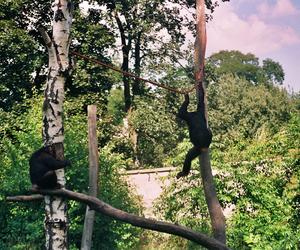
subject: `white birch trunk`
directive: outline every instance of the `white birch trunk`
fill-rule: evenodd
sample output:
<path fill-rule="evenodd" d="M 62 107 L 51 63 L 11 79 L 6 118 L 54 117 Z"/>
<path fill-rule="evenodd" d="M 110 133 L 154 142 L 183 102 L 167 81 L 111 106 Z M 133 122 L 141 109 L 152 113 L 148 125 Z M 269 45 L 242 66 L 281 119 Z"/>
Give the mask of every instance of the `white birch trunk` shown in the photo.
<path fill-rule="evenodd" d="M 48 76 L 44 94 L 45 94 L 43 109 L 43 137 L 44 145 L 54 145 L 56 157 L 58 159 L 63 159 L 63 143 L 64 139 L 63 118 L 64 86 L 66 77 L 70 72 L 71 67 L 68 56 L 70 41 L 70 31 L 72 19 L 72 5 L 71 1 L 63 0 L 55 0 L 52 5 L 54 13 L 53 20 L 53 35 L 52 40 L 43 29 L 40 30 L 47 45 L 49 55 Z M 67 229 L 68 225 L 67 216 L 67 209 L 65 200 L 59 197 L 53 197 L 45 196 L 45 208 L 46 214 L 45 218 L 46 240 L 46 249 L 68 249 L 67 238 Z M 56 171 L 58 179 L 58 183 L 65 187 L 64 169 Z"/>

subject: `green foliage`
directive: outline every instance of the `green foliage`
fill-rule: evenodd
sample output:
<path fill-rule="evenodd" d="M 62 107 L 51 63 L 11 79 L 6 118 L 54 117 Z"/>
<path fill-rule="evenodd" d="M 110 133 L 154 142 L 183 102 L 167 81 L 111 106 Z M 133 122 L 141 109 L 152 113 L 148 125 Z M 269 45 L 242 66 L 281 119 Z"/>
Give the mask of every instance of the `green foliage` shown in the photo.
<path fill-rule="evenodd" d="M 203 190 L 201 186 L 201 178 L 198 172 L 193 171 L 193 175 L 191 175 L 187 178 L 177 180 L 171 183 L 171 185 L 166 187 L 160 198 L 156 202 L 155 211 L 156 215 L 159 219 L 168 221 L 177 224 L 183 225 L 187 227 L 203 233 L 210 234 L 210 223 L 208 211 L 205 202 Z M 158 249 L 199 249 L 198 245 L 179 237 L 171 236 L 157 236 L 159 240 L 152 239 L 154 245 L 156 242 L 165 242 L 158 245 Z"/>
<path fill-rule="evenodd" d="M 241 136 L 247 138 L 253 138 L 260 128 L 261 130 L 264 125 L 276 132 L 282 125 L 282 123 L 288 120 L 294 108 L 285 90 L 281 90 L 276 87 L 259 85 L 260 86 L 254 86 L 246 81 L 230 76 L 222 76 L 217 83 L 210 84 L 208 88 L 209 118 L 212 130 L 215 135 L 214 140 L 220 147 L 226 147 L 228 143 L 235 143 L 235 138 L 239 138 Z"/>
<path fill-rule="evenodd" d="M 263 64 L 262 68 L 264 72 L 266 77 L 269 81 L 270 83 L 275 84 L 282 84 L 285 76 L 282 66 L 277 62 L 273 61 L 273 60 L 268 58 L 268 59 L 263 60 Z"/>
<path fill-rule="evenodd" d="M 125 115 L 125 111 L 124 113 L 123 108 L 124 99 L 123 92 L 121 89 L 113 89 L 112 91 L 111 89 L 110 95 L 108 98 L 107 110 L 109 115 L 111 116 L 114 122 L 112 123 L 116 124 L 120 124 Z"/>
<path fill-rule="evenodd" d="M 100 119 L 97 119 L 97 127 L 99 131 L 98 139 L 100 148 L 104 146 L 112 139 L 112 136 L 116 129 L 114 116 L 108 114 L 106 105 L 107 101 L 107 97 L 101 93 L 87 93 L 89 94 L 81 95 L 77 97 L 68 96 L 64 103 L 66 117 L 76 115 L 81 121 L 86 119 L 88 105 L 97 105 L 97 117 Z"/>
<path fill-rule="evenodd" d="M 74 44 L 72 45 L 73 49 L 78 51 L 86 56 L 93 57 L 105 63 L 111 63 L 111 59 L 107 56 L 109 48 L 113 47 L 114 39 L 113 34 L 106 25 L 100 23 L 99 17 L 96 12 L 90 11 L 85 15 L 78 10 L 74 13 L 75 19 L 72 25 L 72 33 Z M 120 76 L 120 75 L 92 62 L 84 60 L 76 56 L 76 69 L 71 78 L 67 83 L 67 90 L 71 96 L 76 96 L 84 94 L 93 93 L 101 94 L 106 97 L 114 82 L 116 83 Z"/>
<path fill-rule="evenodd" d="M 215 73 L 219 76 L 225 74 L 231 73 L 236 75 L 241 78 L 245 78 L 247 80 L 251 82 L 257 83 L 258 81 L 259 67 L 259 63 L 258 58 L 254 55 L 250 53 L 244 54 L 238 51 L 221 51 L 212 55 L 208 58 L 207 63 L 215 67 Z"/>
<path fill-rule="evenodd" d="M 32 96 L 34 89 L 40 91 L 46 80 L 47 54 L 43 39 L 37 30 L 39 26 L 43 26 L 50 32 L 51 8 L 51 2 L 43 0 L 39 1 L 20 0 L 10 1 L 0 0 L 0 52 L 1 56 L 0 63 L 0 107 L 6 110 L 10 110 L 15 103 L 21 103 L 23 100 Z M 89 15 L 83 15 L 77 8 L 74 14 L 75 17 L 72 26 L 72 35 L 75 43 L 71 45 L 72 50 L 79 50 L 89 56 L 93 56 L 102 61 L 109 63 L 108 48 L 111 48 L 114 41 L 112 34 L 105 25 L 101 25 L 93 14 Z M 119 81 L 120 75 L 111 72 L 104 68 L 92 63 L 79 59 L 76 64 L 76 69 L 72 77 L 68 77 L 66 84 L 66 89 L 69 95 L 77 97 L 82 94 L 93 93 L 97 93 L 102 94 L 102 99 L 111 88 L 114 82 Z M 78 7 L 78 1 L 74 2 Z"/>
<path fill-rule="evenodd" d="M 100 191 L 99 198 L 115 207 L 130 213 L 141 215 L 141 208 L 138 202 L 137 197 L 133 196 L 129 189 L 124 176 L 120 176 L 120 170 L 125 170 L 126 163 L 119 155 L 111 153 L 108 149 L 104 148 L 100 157 L 100 166 L 101 170 L 100 179 Z M 140 229 L 124 223 L 113 220 L 105 216 L 99 215 L 96 220 L 94 238 L 94 249 L 132 249 L 135 247 L 139 240 Z"/>
<path fill-rule="evenodd" d="M 18 122 L 18 131 L 13 130 L 6 134 L 12 138 L 4 137 L 1 143 L 1 153 L 0 162 L 1 166 L 0 173 L 1 188 L 0 195 L 0 209 L 1 213 L 0 228 L 1 235 L 0 242 L 1 249 L 24 249 L 29 248 L 34 249 L 38 249 L 42 247 L 41 242 L 44 242 L 43 227 L 43 210 L 41 209 L 43 206 L 41 202 L 31 203 L 10 203 L 4 202 L 5 197 L 15 194 L 26 194 L 31 186 L 28 171 L 28 161 L 30 154 L 40 146 L 37 137 L 36 131 L 41 131 L 41 119 L 38 119 L 41 114 L 38 108 L 36 100 L 30 110 L 24 113 L 22 117 L 14 115 L 10 116 L 7 112 L 8 121 L 12 124 Z M 37 116 L 31 116 L 32 113 Z M 27 102 L 29 106 L 31 102 Z"/>
<path fill-rule="evenodd" d="M 112 153 L 108 148 L 103 148 L 101 151 L 99 166 L 100 170 L 99 186 L 100 190 L 98 197 L 102 200 L 117 208 L 139 215 L 141 214 L 141 208 L 138 200 L 130 191 L 124 177 L 120 175 L 121 170 L 126 168 L 126 164 L 120 155 Z M 135 227 L 113 220 L 109 217 L 97 214 L 94 226 L 93 241 L 93 249 L 131 249 L 138 243 L 141 230 Z M 80 246 L 81 237 L 83 226 L 85 207 L 84 205 L 69 202 L 73 205 L 69 209 L 69 217 L 71 218 L 70 229 L 71 244 L 73 248 Z M 86 172 L 79 169 L 75 171 L 69 171 L 67 176 L 70 187 L 80 192 L 84 190 L 77 190 L 79 185 L 87 192 L 87 165 L 86 168 Z"/>
<path fill-rule="evenodd" d="M 274 61 L 270 59 L 265 59 L 262 66 L 259 65 L 259 59 L 254 55 L 250 53 L 244 54 L 239 51 L 232 50 L 234 51 L 222 51 L 212 54 L 207 60 L 207 64 L 209 69 L 209 73 L 210 79 L 208 80 L 213 80 L 225 74 L 231 74 L 237 76 L 242 79 L 245 79 L 251 83 L 258 84 L 258 83 L 271 84 L 282 84 L 284 79 L 284 72 L 282 67 L 279 63 Z"/>
<path fill-rule="evenodd" d="M 270 130 L 264 129 L 252 140 L 239 139 L 235 145 L 229 145 L 224 152 L 213 152 L 212 166 L 218 170 L 215 176 L 219 199 L 223 207 L 229 209 L 227 213 L 227 229 L 228 245 L 233 249 L 296 249 L 299 243 L 300 231 L 299 210 L 300 170 L 299 172 L 300 118 L 295 113 L 288 122 L 275 134 Z M 202 185 L 199 181 L 199 175 L 195 172 L 183 181 L 176 181 L 166 188 L 157 205 L 157 214 L 165 219 L 182 224 L 188 223 L 192 228 L 210 232 L 209 220 L 205 216 L 207 212 L 202 192 Z M 165 245 L 183 246 L 182 248 L 192 249 L 192 246 L 186 246 L 187 242 L 181 241 L 174 237 L 165 239 Z M 154 237 L 152 244 L 156 242 Z"/>
<path fill-rule="evenodd" d="M 41 249 L 44 243 L 43 222 L 44 207 L 42 202 L 22 203 L 11 203 L 3 202 L 6 196 L 21 194 L 26 194 L 31 185 L 28 174 L 28 160 L 32 152 L 40 147 L 41 139 L 36 131 L 41 131 L 41 113 L 40 109 L 41 97 L 27 101 L 27 110 L 22 114 L 16 111 L 20 115 L 10 117 L 9 113 L 4 113 L 11 123 L 18 122 L 18 131 L 12 131 L 13 135 L 9 134 L 1 141 L 0 162 L 1 166 L 0 173 L 1 188 L 0 195 L 0 233 L 0 243 L 1 249 Z M 88 184 L 87 135 L 86 115 L 80 112 L 76 114 L 69 110 L 71 103 L 66 102 L 66 114 L 73 113 L 65 116 L 65 126 L 66 136 L 65 140 L 66 158 L 71 160 L 72 166 L 66 170 L 67 187 L 75 191 L 86 192 Z M 101 150 L 100 161 L 100 192 L 99 197 L 113 206 L 140 215 L 141 211 L 138 200 L 130 191 L 120 172 L 127 165 L 118 154 L 112 153 L 105 147 Z M 94 245 L 104 249 L 132 249 L 138 241 L 140 230 L 131 226 L 115 221 L 109 218 L 97 215 L 95 227 Z M 70 230 L 70 244 L 73 249 L 80 246 L 81 235 L 85 209 L 83 205 L 70 201 L 69 206 Z"/>
<path fill-rule="evenodd" d="M 150 100 L 140 99 L 136 100 L 137 108 L 133 112 L 132 116 L 130 120 L 132 123 L 134 128 L 138 134 L 138 157 L 140 161 L 143 165 L 159 167 L 163 165 L 163 160 L 172 150 L 176 145 L 178 137 L 177 136 L 177 130 L 178 128 L 174 117 L 170 113 L 166 112 L 165 104 L 164 101 L 158 98 L 151 99 L 151 104 L 149 106 Z"/>
<path fill-rule="evenodd" d="M 36 52 L 37 52 L 37 46 L 33 39 L 23 30 L 14 25 L 13 21 L 7 20 L 0 20 L 0 53 L 1 57 L 0 62 L 0 108 L 7 110 L 15 103 L 21 102 L 25 96 L 31 96 L 33 91 L 32 87 L 33 77 L 30 75 L 39 63 Z M 1 16 L 1 9 L 0 14 Z"/>
<path fill-rule="evenodd" d="M 261 137 L 253 141 L 252 145 L 249 145 L 239 157 L 234 152 L 232 157 L 230 150 L 227 158 L 234 158 L 237 162 L 220 166 L 227 175 L 221 176 L 222 182 L 218 184 L 221 191 L 221 198 L 225 194 L 226 199 L 224 204 L 232 203 L 236 206 L 233 214 L 228 221 L 229 244 L 235 249 L 244 249 L 245 245 L 253 249 L 266 249 L 270 246 L 274 249 L 295 249 L 299 242 L 300 233 L 299 220 L 299 198 L 300 182 L 299 159 L 300 118 L 295 116 L 290 121 L 288 125 L 275 135 L 269 134 L 263 139 Z"/>

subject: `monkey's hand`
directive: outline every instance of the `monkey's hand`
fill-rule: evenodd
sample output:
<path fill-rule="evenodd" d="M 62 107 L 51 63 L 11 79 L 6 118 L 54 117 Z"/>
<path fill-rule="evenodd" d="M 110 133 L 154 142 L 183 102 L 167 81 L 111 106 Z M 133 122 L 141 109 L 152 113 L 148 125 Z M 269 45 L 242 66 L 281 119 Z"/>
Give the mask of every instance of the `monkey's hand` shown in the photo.
<path fill-rule="evenodd" d="M 67 159 L 65 161 L 65 166 L 71 166 L 71 161 Z"/>
<path fill-rule="evenodd" d="M 178 173 L 176 177 L 178 179 L 182 177 L 186 176 L 190 173 L 188 172 L 184 172 L 182 171 Z"/>

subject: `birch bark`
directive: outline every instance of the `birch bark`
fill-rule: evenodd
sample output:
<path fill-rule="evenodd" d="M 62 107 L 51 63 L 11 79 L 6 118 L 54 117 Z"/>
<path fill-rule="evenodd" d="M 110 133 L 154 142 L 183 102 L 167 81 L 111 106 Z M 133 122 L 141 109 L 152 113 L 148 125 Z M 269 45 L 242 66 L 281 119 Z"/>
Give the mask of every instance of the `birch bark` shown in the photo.
<path fill-rule="evenodd" d="M 70 43 L 70 31 L 72 20 L 72 5 L 71 1 L 65 0 L 55 0 L 51 6 L 54 12 L 53 21 L 52 39 L 42 28 L 40 31 L 48 49 L 49 58 L 48 67 L 48 75 L 44 93 L 43 114 L 43 129 L 42 133 L 44 145 L 47 146 L 52 145 L 57 159 L 64 159 L 64 151 L 63 147 L 64 137 L 63 118 L 64 86 L 67 74 L 70 74 L 71 66 L 68 55 Z M 45 209 L 46 249 L 67 249 L 67 231 L 68 227 L 67 212 L 67 208 L 65 200 L 59 197 L 53 197 L 45 196 Z M 65 185 L 64 169 L 56 171 L 58 182 L 63 188 Z"/>

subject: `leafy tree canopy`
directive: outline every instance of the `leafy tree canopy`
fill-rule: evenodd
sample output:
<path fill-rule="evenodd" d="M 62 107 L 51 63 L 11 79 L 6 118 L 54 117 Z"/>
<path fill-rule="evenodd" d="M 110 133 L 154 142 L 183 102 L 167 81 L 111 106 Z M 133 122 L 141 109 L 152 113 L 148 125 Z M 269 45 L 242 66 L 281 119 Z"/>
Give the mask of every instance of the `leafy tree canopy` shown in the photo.
<path fill-rule="evenodd" d="M 232 74 L 245 79 L 250 82 L 255 84 L 260 83 L 278 84 L 282 84 L 284 79 L 284 72 L 282 67 L 279 63 L 274 61 L 271 59 L 267 59 L 263 60 L 263 64 L 264 65 L 260 66 L 258 58 L 254 55 L 250 53 L 244 54 L 242 52 L 233 50 L 234 51 L 228 51 L 224 50 L 211 55 L 207 60 L 207 64 L 216 76 L 218 77 L 224 74 Z"/>
<path fill-rule="evenodd" d="M 34 78 L 33 73 L 40 63 L 39 57 L 37 53 L 37 45 L 31 37 L 23 30 L 17 27 L 12 21 L 6 20 L 0 20 L 0 55 L 1 53 L 0 62 L 0 107 L 6 110 L 8 110 L 12 105 L 22 101 L 25 96 L 31 96 L 32 94 Z"/>

